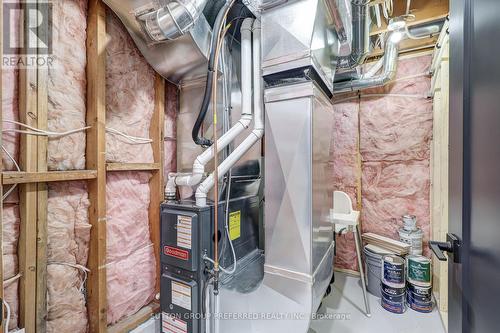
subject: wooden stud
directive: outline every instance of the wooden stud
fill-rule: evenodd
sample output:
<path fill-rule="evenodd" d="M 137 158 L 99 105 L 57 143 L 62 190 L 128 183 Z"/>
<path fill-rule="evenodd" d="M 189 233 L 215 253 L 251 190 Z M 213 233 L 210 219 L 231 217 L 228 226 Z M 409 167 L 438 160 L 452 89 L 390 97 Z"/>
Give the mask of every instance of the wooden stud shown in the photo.
<path fill-rule="evenodd" d="M 48 210 L 47 212 L 48 190 L 47 183 L 37 183 L 37 255 L 36 276 L 37 280 L 36 295 L 36 333 L 46 333 L 47 305 L 47 238 L 48 234 L 47 227 Z M 38 67 L 37 72 L 37 121 L 39 129 L 48 130 L 48 67 Z M 47 172 L 47 157 L 48 137 L 41 136 L 37 138 L 37 150 L 38 154 L 37 161 L 37 172 Z M 38 28 L 38 36 L 48 36 L 49 30 L 49 24 L 47 20 L 43 20 Z M 45 4 L 38 3 L 38 9 L 44 17 L 48 17 L 48 10 Z"/>
<path fill-rule="evenodd" d="M 97 179 L 97 170 L 75 170 L 73 171 L 58 171 L 36 172 L 3 172 L 3 178 L 2 183 L 3 185 L 32 183 L 65 181 L 86 180 Z"/>
<path fill-rule="evenodd" d="M 89 221 L 92 226 L 89 248 L 89 257 L 88 266 L 90 270 L 87 282 L 88 298 L 87 304 L 89 316 L 90 332 L 107 332 L 107 286 L 105 265 L 106 261 L 106 158 L 105 154 L 106 148 L 105 133 L 106 101 L 106 49 L 105 45 L 106 37 L 106 12 L 103 3 L 99 0 L 90 0 L 89 5 L 87 35 L 87 56 L 88 60 L 87 71 L 87 125 L 92 127 L 87 132 L 86 160 L 88 169 L 96 170 L 97 178 L 89 181 L 88 187 L 90 204 L 89 213 Z"/>
<path fill-rule="evenodd" d="M 107 171 L 156 171 L 161 169 L 160 164 L 155 162 L 156 163 L 107 163 L 106 168 Z"/>
<path fill-rule="evenodd" d="M 136 328 L 154 315 L 154 314 L 159 312 L 160 307 L 157 302 L 153 302 L 148 305 L 144 307 L 135 314 L 125 318 L 120 321 L 112 326 L 108 327 L 108 333 L 122 333 L 129 332 Z"/>
<path fill-rule="evenodd" d="M 26 333 L 34 333 L 36 329 L 36 287 L 37 223 L 37 184 L 28 183 L 30 184 L 22 184 L 19 191 L 20 205 L 20 233 L 18 249 L 19 259 L 19 270 L 21 274 L 19 294 L 20 298 L 19 310 L 19 326 L 25 329 Z M 29 67 L 19 70 L 19 117 L 21 122 L 31 126 L 38 127 L 38 114 L 37 93 L 38 85 L 36 68 Z M 20 139 L 20 159 L 19 164 L 22 170 L 29 172 L 36 172 L 38 159 L 37 146 L 38 139 L 36 136 L 22 135 Z M 24 20 L 23 30 L 24 36 L 29 36 L 29 31 L 28 20 Z M 24 7 L 24 12 L 27 18 L 28 8 Z"/>
<path fill-rule="evenodd" d="M 155 84 L 155 108 L 150 128 L 150 137 L 153 141 L 153 154 L 155 163 L 159 164 L 159 170 L 153 171 L 150 183 L 150 200 L 149 213 L 150 237 L 155 249 L 155 255 L 157 271 L 156 288 L 157 294 L 160 289 L 160 254 L 159 252 L 161 239 L 160 230 L 160 205 L 163 200 L 164 194 L 163 164 L 164 156 L 164 128 L 165 106 L 165 80 L 157 74 Z"/>
<path fill-rule="evenodd" d="M 415 20 L 407 22 L 409 27 L 431 22 L 445 18 L 449 12 L 449 0 L 413 0 L 410 13 L 415 15 Z M 397 17 L 406 14 L 406 1 L 394 1 L 393 17 Z M 377 35 L 388 31 L 386 21 L 382 19 L 382 25 L 380 29 L 374 24 L 369 35 Z"/>

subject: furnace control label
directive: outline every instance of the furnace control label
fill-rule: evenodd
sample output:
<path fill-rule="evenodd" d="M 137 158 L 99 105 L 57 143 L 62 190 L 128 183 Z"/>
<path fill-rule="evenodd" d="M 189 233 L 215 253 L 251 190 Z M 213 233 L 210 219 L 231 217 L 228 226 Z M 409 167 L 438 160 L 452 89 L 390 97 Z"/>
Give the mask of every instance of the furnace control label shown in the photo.
<path fill-rule="evenodd" d="M 191 290 L 190 286 L 174 281 L 173 280 L 171 285 L 172 293 L 172 304 L 176 305 L 188 310 L 191 310 Z"/>
<path fill-rule="evenodd" d="M 172 315 L 171 315 L 164 312 L 162 314 L 162 333 L 187 333 L 188 327 L 187 328 L 187 323 L 179 319 Z"/>
<path fill-rule="evenodd" d="M 229 218 L 229 227 L 230 239 L 233 240 L 240 238 L 241 234 L 241 211 L 238 211 L 230 213 Z"/>
<path fill-rule="evenodd" d="M 177 218 L 177 246 L 183 248 L 191 250 L 192 246 L 192 217 L 179 215 Z"/>

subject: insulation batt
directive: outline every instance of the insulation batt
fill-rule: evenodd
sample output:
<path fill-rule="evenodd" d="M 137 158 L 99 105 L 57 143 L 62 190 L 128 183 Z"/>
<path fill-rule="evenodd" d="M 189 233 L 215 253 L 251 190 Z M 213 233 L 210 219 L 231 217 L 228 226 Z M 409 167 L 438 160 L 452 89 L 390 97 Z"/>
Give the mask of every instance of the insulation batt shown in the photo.
<path fill-rule="evenodd" d="M 52 1 L 53 29 L 53 64 L 49 69 L 48 96 L 48 130 L 56 132 L 62 132 L 79 128 L 85 127 L 86 115 L 86 42 L 87 0 L 71 0 L 67 1 Z M 61 137 L 50 137 L 48 145 L 48 170 L 62 170 L 85 169 L 85 153 L 86 141 L 84 132 L 80 132 Z"/>
<path fill-rule="evenodd" d="M 3 227 L 2 242 L 3 278 L 6 280 L 10 279 L 17 275 L 19 271 L 18 264 L 18 246 L 20 219 L 19 210 L 18 192 L 14 191 L 3 203 L 2 229 Z M 18 95 L 18 69 L 13 67 L 2 66 L 1 72 L 2 74 L 2 119 L 19 121 Z M 16 280 L 8 284 L 4 284 L 4 299 L 8 303 L 11 310 L 9 329 L 12 330 L 16 328 L 18 324 L 19 305 L 18 286 L 19 282 Z M 2 146 L 18 161 L 19 149 L 19 134 L 2 132 Z M 20 18 L 16 10 L 11 17 L 10 40 L 16 41 L 17 45 L 19 40 L 19 22 Z M 12 162 L 2 150 L 2 164 L 3 170 L 17 170 Z M 12 124 L 2 123 L 3 130 L 17 128 L 17 126 Z M 9 188 L 4 186 L 4 193 Z M 15 3 L 19 1 L 11 1 L 11 3 Z"/>
<path fill-rule="evenodd" d="M 3 249 L 3 273 L 4 281 L 14 277 L 19 272 L 18 265 L 18 254 L 17 250 L 18 246 L 19 232 L 20 223 L 19 208 L 18 204 L 3 204 L 3 211 L 2 221 L 3 233 L 2 243 Z M 4 284 L 4 295 L 5 301 L 9 304 L 11 311 L 11 315 L 9 325 L 9 329 L 13 329 L 17 327 L 18 323 L 19 304 L 18 289 L 18 280 L 17 280 L 9 284 Z"/>
<path fill-rule="evenodd" d="M 150 201 L 150 193 L 149 182 L 151 174 L 147 172 L 108 172 L 106 189 L 107 197 L 107 274 L 108 308 L 108 324 L 114 324 L 122 318 L 133 314 L 153 300 L 155 294 L 156 274 L 156 264 L 153 246 L 150 237 L 148 212 Z"/>
<path fill-rule="evenodd" d="M 48 304 L 47 327 L 47 332 L 87 332 L 88 322 L 85 297 L 81 289 L 84 282 L 85 273 L 79 269 L 65 264 L 86 266 L 88 258 L 88 246 L 90 239 L 90 231 L 91 227 L 88 221 L 88 211 L 90 204 L 88 198 L 86 182 L 71 182 L 69 183 L 49 183 L 48 210 L 48 235 L 47 254 L 48 258 L 47 277 L 48 282 L 47 299 Z"/>
<path fill-rule="evenodd" d="M 2 119 L 9 120 L 19 121 L 18 92 L 18 69 L 13 67 L 6 66 L 2 66 Z M 2 135 L 2 144 L 11 155 L 15 158 L 18 156 L 19 150 L 19 134 L 13 133 L 11 132 L 7 133 L 3 132 Z M 19 32 L 20 18 L 18 13 L 16 10 L 12 15 L 11 29 L 9 38 L 19 45 Z M 15 170 L 15 167 L 13 163 L 2 150 L 2 160 L 3 170 Z M 2 126 L 3 130 L 17 128 L 17 126 L 12 124 L 3 123 Z M 18 3 L 18 1 L 13 1 L 10 3 Z"/>
<path fill-rule="evenodd" d="M 430 55 L 399 60 L 396 80 L 386 86 L 373 88 L 362 91 L 362 95 L 379 94 L 400 94 L 422 96 L 417 98 L 413 97 L 378 96 L 350 99 L 334 105 L 336 128 L 334 135 L 334 151 L 333 170 L 335 187 L 348 193 L 354 203 L 357 198 L 357 182 L 361 181 L 361 220 L 363 232 L 373 232 L 399 240 L 398 229 L 402 226 L 401 216 L 408 213 L 417 216 L 419 227 L 424 231 L 424 254 L 429 255 L 426 244 L 429 238 L 430 226 L 430 143 L 432 139 L 432 101 L 425 97 L 430 87 L 430 78 L 427 74 L 431 63 Z M 342 268 L 357 270 L 354 242 L 352 235 L 343 235 L 337 239 L 337 249 L 336 266 Z M 337 100 L 345 99 L 341 95 Z M 359 139 L 359 151 L 356 147 Z M 361 169 L 359 164 L 361 158 Z"/>
<path fill-rule="evenodd" d="M 107 45 L 106 49 L 107 59 L 106 81 L 107 117 L 107 128 L 111 128 L 135 137 L 148 138 L 151 121 L 155 108 L 155 73 L 142 56 L 133 41 L 129 34 L 120 21 L 109 9 L 107 15 Z M 121 136 L 108 132 L 106 138 L 106 157 L 108 162 L 153 163 L 152 145 L 148 143 L 144 144 L 133 143 Z"/>
<path fill-rule="evenodd" d="M 359 105 L 358 100 L 350 101 L 338 103 L 334 105 L 334 125 L 333 153 L 329 155 L 333 158 L 332 162 L 334 190 L 346 192 L 350 197 L 355 208 L 358 202 L 357 187 L 360 176 L 357 148 L 358 146 L 358 129 L 359 123 L 358 119 Z M 337 250 L 335 258 L 335 265 L 344 269 L 357 270 L 357 265 L 355 247 L 355 241 L 352 233 L 345 233 L 337 236 L 336 241 Z"/>

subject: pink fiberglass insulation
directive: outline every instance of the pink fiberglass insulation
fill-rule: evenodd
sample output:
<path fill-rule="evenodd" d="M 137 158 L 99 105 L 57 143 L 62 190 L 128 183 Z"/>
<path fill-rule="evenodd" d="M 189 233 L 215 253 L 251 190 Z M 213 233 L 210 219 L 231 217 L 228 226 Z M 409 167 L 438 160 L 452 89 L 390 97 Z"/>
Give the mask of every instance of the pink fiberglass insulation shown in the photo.
<path fill-rule="evenodd" d="M 432 101 L 425 97 L 430 87 L 430 79 L 427 74 L 431 60 L 430 55 L 399 60 L 396 81 L 385 86 L 364 90 L 362 99 L 351 99 L 334 106 L 336 117 L 336 128 L 334 142 L 336 151 L 334 161 L 334 181 L 338 188 L 347 192 L 354 200 L 356 196 L 356 183 L 352 182 L 360 171 L 356 163 L 357 149 L 354 144 L 359 136 L 359 152 L 361 156 L 361 172 L 362 214 L 361 219 L 363 232 L 372 232 L 397 239 L 402 215 L 409 213 L 417 216 L 419 226 L 424 232 L 424 243 L 429 239 L 430 225 L 430 143 L 432 139 Z M 351 234 L 337 240 L 338 247 L 336 263 L 339 268 L 356 269 L 354 243 Z M 425 254 L 429 254 L 424 244 Z M 378 96 L 368 96 L 376 93 Z M 404 97 L 400 95 L 413 95 Z"/>
<path fill-rule="evenodd" d="M 47 274 L 47 332 L 87 332 L 88 325 L 86 303 L 83 287 L 86 274 L 83 268 L 87 265 L 91 226 L 88 221 L 88 214 L 89 204 L 86 182 L 71 182 L 67 183 L 50 183 L 48 190 L 48 234 L 47 255 L 48 259 Z"/>
<path fill-rule="evenodd" d="M 355 99 L 334 104 L 334 120 L 335 124 L 334 128 L 333 151 L 331 155 L 333 159 L 333 178 L 334 190 L 343 191 L 349 195 L 355 208 L 357 204 L 357 188 L 360 176 L 358 150 L 359 102 Z M 354 238 L 352 233 L 345 233 L 336 237 L 337 247 L 336 260 L 335 265 L 344 269 L 357 270 L 357 265 Z"/>
<path fill-rule="evenodd" d="M 122 318 L 133 314 L 146 305 L 154 298 L 156 277 L 156 264 L 153 246 L 150 237 L 148 209 L 150 202 L 150 193 L 149 182 L 151 175 L 147 172 L 108 172 L 106 189 L 107 197 L 107 276 L 108 298 L 108 324 L 114 324 Z"/>
<path fill-rule="evenodd" d="M 3 203 L 2 228 L 3 228 L 2 243 L 3 274 L 4 282 L 4 299 L 9 305 L 11 313 L 8 329 L 12 330 L 16 328 L 18 324 L 19 307 L 18 280 L 15 278 L 19 271 L 18 260 L 18 245 L 20 221 L 18 193 L 16 189 Z M 13 67 L 6 66 L 2 66 L 1 72 L 2 88 L 2 116 L 3 120 L 19 121 L 18 92 L 18 69 Z M 2 145 L 13 158 L 18 162 L 19 148 L 19 135 L 7 130 L 18 128 L 17 124 L 1 123 L 3 129 L 2 136 Z M 10 27 L 10 40 L 15 41 L 18 46 L 19 38 L 19 12 L 14 10 Z M 3 170 L 16 170 L 15 165 L 3 150 L 1 153 Z M 11 187 L 4 187 L 4 193 Z"/>
<path fill-rule="evenodd" d="M 155 73 L 142 56 L 126 29 L 120 21 L 112 12 L 107 11 L 107 33 L 108 43 L 106 49 L 107 58 L 106 79 L 107 118 L 106 155 L 107 161 L 112 162 L 145 163 L 153 163 L 152 147 L 151 143 L 141 144 L 132 142 L 124 137 L 109 131 L 113 129 L 134 137 L 149 138 L 149 131 L 152 117 L 155 107 Z"/>
<path fill-rule="evenodd" d="M 155 293 L 156 271 L 156 264 L 153 245 L 144 247 L 134 252 L 128 257 L 121 260 L 109 263 L 106 268 L 107 278 L 108 310 L 107 315 L 108 323 L 112 324 L 117 322 L 122 318 L 126 317 L 135 313 L 154 299 Z"/>
<path fill-rule="evenodd" d="M 48 130 L 56 132 L 63 132 L 85 127 L 86 121 L 86 40 L 87 0 L 70 0 L 68 1 L 54 1 L 52 7 L 53 23 L 53 64 L 49 68 L 48 98 L 49 102 L 48 109 Z M 48 169 L 55 170 L 85 169 L 85 151 L 86 143 L 84 131 L 60 137 L 50 137 L 48 145 Z"/>
<path fill-rule="evenodd" d="M 2 242 L 3 248 L 3 273 L 4 281 L 14 278 L 19 273 L 18 264 L 18 245 L 20 221 L 19 212 L 19 206 L 16 204 L 3 204 L 3 214 L 2 218 L 3 236 Z M 11 312 L 9 325 L 9 329 L 13 329 L 17 327 L 18 321 L 19 306 L 18 303 L 18 280 L 15 280 L 8 284 L 4 282 L 4 296 L 5 300 L 9 305 Z"/>
<path fill-rule="evenodd" d="M 7 66 L 2 66 L 2 116 L 3 120 L 10 120 L 19 121 L 18 91 L 18 68 Z M 15 158 L 17 158 L 19 151 L 19 134 L 6 131 L 18 128 L 18 126 L 16 125 L 3 122 L 2 125 L 3 130 L 2 137 L 2 146 Z M 14 11 L 11 16 L 12 20 L 10 26 L 11 27 L 9 39 L 15 42 L 16 45 L 19 45 L 19 21 L 20 19 L 18 11 Z M 16 170 L 14 164 L 4 151 L 2 151 L 2 160 L 3 170 Z M 18 1 L 12 1 L 13 4 Z"/>

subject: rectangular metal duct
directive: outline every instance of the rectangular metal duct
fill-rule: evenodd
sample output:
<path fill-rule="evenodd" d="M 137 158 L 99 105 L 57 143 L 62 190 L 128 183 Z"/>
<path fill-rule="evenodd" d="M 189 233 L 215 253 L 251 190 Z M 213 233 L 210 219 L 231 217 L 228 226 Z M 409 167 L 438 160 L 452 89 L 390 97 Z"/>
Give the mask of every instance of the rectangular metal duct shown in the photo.
<path fill-rule="evenodd" d="M 328 11 L 324 0 L 298 0 L 296 1 L 289 1 L 282 5 L 275 6 L 264 11 L 261 15 L 263 36 L 262 52 L 263 56 L 263 76 L 267 76 L 280 73 L 312 68 L 328 91 L 332 92 L 335 69 L 332 65 L 332 59 L 336 56 L 332 53 L 332 49 L 338 49 L 338 39 L 336 33 L 330 29 Z"/>

